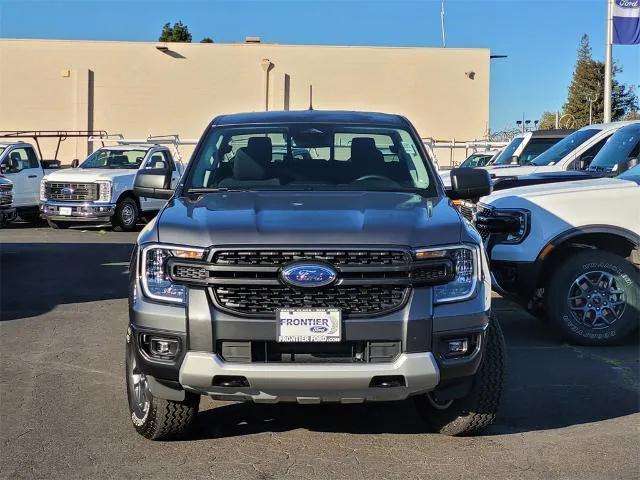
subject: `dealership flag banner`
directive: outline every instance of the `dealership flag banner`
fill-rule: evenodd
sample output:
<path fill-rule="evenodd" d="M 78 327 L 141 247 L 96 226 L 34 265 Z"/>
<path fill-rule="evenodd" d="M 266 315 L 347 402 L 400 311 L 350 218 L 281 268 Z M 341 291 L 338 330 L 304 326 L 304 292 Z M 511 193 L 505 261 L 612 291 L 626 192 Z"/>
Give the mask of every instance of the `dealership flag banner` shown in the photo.
<path fill-rule="evenodd" d="M 613 8 L 613 44 L 620 44 L 629 45 L 640 44 L 640 0 L 615 0 Z"/>

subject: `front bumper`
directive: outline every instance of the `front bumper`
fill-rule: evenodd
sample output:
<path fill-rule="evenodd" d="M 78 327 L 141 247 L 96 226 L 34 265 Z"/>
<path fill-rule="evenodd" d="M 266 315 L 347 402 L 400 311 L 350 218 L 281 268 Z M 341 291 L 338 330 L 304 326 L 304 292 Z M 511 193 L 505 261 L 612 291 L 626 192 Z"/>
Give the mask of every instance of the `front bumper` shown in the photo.
<path fill-rule="evenodd" d="M 16 212 L 16 208 L 11 207 L 7 208 L 0 207 L 0 224 L 8 223 L 16 219 L 17 214 Z"/>
<path fill-rule="evenodd" d="M 490 263 L 491 269 L 492 286 L 499 294 L 515 300 L 521 303 L 526 303 L 534 296 L 537 288 L 537 281 L 540 271 L 540 266 L 539 262 L 525 262 L 503 261 L 492 260 Z"/>
<path fill-rule="evenodd" d="M 439 383 L 439 369 L 434 357 L 430 352 L 407 354 L 401 354 L 393 363 L 381 364 L 372 363 L 356 364 L 252 364 L 226 363 L 215 354 L 199 352 L 187 352 L 180 368 L 179 381 L 185 390 L 190 390 L 223 400 L 250 400 L 260 403 L 292 402 L 305 403 L 337 402 L 344 403 L 361 403 L 365 401 L 383 401 L 402 400 L 413 394 L 433 390 Z M 249 387 L 219 387 L 211 385 L 217 376 L 245 377 Z M 385 387 L 372 387 L 375 377 L 403 377 L 405 386 Z"/>
<path fill-rule="evenodd" d="M 40 204 L 40 209 L 44 218 L 52 220 L 77 221 L 93 221 L 108 220 L 114 215 L 115 211 L 116 205 L 111 203 L 83 202 L 54 202 L 48 201 Z M 63 209 L 71 209 L 66 211 Z"/>

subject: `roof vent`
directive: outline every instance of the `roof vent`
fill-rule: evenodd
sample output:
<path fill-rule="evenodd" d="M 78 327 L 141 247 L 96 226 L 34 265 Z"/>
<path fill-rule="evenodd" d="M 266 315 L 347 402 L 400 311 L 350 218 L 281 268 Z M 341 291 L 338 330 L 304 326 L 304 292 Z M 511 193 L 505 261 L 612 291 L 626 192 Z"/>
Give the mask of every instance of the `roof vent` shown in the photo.
<path fill-rule="evenodd" d="M 261 37 L 259 36 L 247 36 L 245 39 L 245 43 L 248 43 L 257 44 L 261 43 Z"/>

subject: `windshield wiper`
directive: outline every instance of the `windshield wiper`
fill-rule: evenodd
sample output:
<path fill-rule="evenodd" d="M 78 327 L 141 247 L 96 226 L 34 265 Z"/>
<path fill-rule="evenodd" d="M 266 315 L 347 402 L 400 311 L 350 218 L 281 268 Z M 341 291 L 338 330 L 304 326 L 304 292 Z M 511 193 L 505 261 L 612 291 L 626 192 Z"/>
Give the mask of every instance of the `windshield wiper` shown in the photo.
<path fill-rule="evenodd" d="M 187 194 L 215 193 L 224 192 L 249 192 L 253 190 L 245 188 L 237 188 L 217 187 L 213 188 L 209 187 L 201 187 L 199 188 L 192 188 L 187 190 Z"/>

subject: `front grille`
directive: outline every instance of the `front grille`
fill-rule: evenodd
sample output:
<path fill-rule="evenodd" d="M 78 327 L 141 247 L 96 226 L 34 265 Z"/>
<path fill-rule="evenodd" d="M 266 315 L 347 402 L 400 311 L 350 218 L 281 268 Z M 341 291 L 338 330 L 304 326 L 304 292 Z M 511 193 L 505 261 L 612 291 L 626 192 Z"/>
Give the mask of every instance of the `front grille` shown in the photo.
<path fill-rule="evenodd" d="M 328 307 L 341 309 L 342 313 L 347 316 L 368 315 L 379 315 L 399 308 L 404 302 L 408 293 L 408 288 L 404 287 L 384 286 L 336 286 L 327 288 L 302 290 L 281 286 L 245 285 L 247 286 L 217 286 L 212 289 L 215 301 L 221 308 L 244 314 L 263 315 L 273 315 L 277 309 L 286 308 L 323 308 Z"/>
<path fill-rule="evenodd" d="M 459 208 L 461 213 L 464 217 L 468 221 L 473 223 L 474 219 L 473 218 L 473 213 L 475 206 L 475 204 L 465 201 L 464 201 L 460 203 Z"/>
<path fill-rule="evenodd" d="M 375 251 L 359 250 L 355 251 L 343 250 L 315 250 L 311 251 L 291 250 L 249 250 L 239 251 L 223 251 L 214 253 L 213 263 L 219 265 L 253 265 L 257 266 L 282 265 L 296 261 L 323 261 L 336 266 L 350 265 L 355 266 L 377 266 L 406 264 L 410 259 L 407 253 L 402 251 Z"/>
<path fill-rule="evenodd" d="M 0 184 L 0 206 L 4 206 L 11 205 L 13 199 L 12 190 L 13 186 L 10 184 Z"/>
<path fill-rule="evenodd" d="M 481 238 L 485 240 L 489 237 L 490 233 L 487 227 L 481 224 L 474 223 L 474 225 L 480 234 Z M 489 217 L 493 215 L 493 210 L 489 208 L 484 207 L 481 205 L 477 205 L 476 215 L 481 215 L 485 217 Z"/>
<path fill-rule="evenodd" d="M 98 185 L 95 183 L 68 183 L 46 182 L 45 187 L 45 196 L 47 200 L 62 201 L 94 201 L 98 199 Z"/>
<path fill-rule="evenodd" d="M 392 249 L 323 248 L 315 249 L 294 249 L 287 247 L 271 249 L 213 249 L 205 261 L 171 258 L 167 264 L 167 272 L 172 281 L 184 284 L 209 287 L 211 299 L 219 309 L 243 316 L 275 317 L 277 310 L 285 308 L 340 308 L 344 317 L 382 315 L 401 308 L 405 303 L 413 287 L 448 283 L 455 277 L 454 261 L 450 257 L 415 261 L 408 250 Z M 337 277 L 334 283 L 323 287 L 293 287 L 280 277 L 282 268 L 294 262 L 308 262 L 326 263 L 336 269 Z"/>

